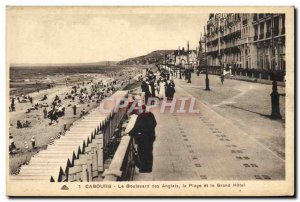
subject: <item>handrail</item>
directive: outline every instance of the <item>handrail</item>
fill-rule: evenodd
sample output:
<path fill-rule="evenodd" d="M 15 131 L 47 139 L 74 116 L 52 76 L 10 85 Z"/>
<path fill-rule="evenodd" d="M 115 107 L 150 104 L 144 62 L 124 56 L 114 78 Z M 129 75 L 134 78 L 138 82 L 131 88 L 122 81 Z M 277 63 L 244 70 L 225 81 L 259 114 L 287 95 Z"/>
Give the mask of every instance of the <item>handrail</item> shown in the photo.
<path fill-rule="evenodd" d="M 133 127 L 136 121 L 137 117 L 137 115 L 131 115 L 130 119 L 125 130 L 125 136 L 123 136 L 118 147 L 116 152 L 108 169 L 104 171 L 103 176 L 105 177 L 103 181 L 117 181 L 128 180 L 132 179 L 135 166 L 133 156 L 133 148 L 134 150 L 133 142 L 133 138 L 130 136 L 128 134 Z"/>
<path fill-rule="evenodd" d="M 120 178 L 121 178 L 123 173 L 121 170 L 122 166 L 128 150 L 130 147 L 130 143 L 132 143 L 131 137 L 129 136 L 123 136 L 117 150 L 109 167 L 109 168 L 104 171 L 103 176 L 105 176 L 104 181 L 116 181 Z"/>

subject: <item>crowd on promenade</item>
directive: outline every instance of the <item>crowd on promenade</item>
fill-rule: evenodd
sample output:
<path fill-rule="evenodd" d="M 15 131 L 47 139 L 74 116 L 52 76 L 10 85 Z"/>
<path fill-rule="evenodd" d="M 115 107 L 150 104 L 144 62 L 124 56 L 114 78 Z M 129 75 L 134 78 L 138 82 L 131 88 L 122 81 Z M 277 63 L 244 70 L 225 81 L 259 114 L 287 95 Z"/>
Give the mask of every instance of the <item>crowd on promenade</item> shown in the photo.
<path fill-rule="evenodd" d="M 151 70 L 147 70 L 146 74 L 142 81 L 141 86 L 142 92 L 146 93 L 145 94 L 145 102 L 148 103 L 148 98 L 151 97 L 156 97 L 160 99 L 168 98 L 166 99 L 171 100 L 172 100 L 174 96 L 175 90 L 175 85 L 173 79 L 173 74 L 163 69 L 161 69 L 158 74 L 154 74 Z"/>
<path fill-rule="evenodd" d="M 134 139 L 137 146 L 137 150 L 135 160 L 135 164 L 139 169 L 139 173 L 151 173 L 153 165 L 153 147 L 156 137 L 155 129 L 157 124 L 154 114 L 150 111 L 146 110 L 146 106 L 153 104 L 147 102 L 150 97 L 155 98 L 171 100 L 173 99 L 175 91 L 175 85 L 173 81 L 173 73 L 163 69 L 159 69 L 158 73 L 154 74 L 151 70 L 147 70 L 145 75 L 141 84 L 141 89 L 145 96 L 145 102 L 142 108 L 143 110 L 138 112 L 138 115 L 135 124 L 133 128 L 129 133 Z"/>

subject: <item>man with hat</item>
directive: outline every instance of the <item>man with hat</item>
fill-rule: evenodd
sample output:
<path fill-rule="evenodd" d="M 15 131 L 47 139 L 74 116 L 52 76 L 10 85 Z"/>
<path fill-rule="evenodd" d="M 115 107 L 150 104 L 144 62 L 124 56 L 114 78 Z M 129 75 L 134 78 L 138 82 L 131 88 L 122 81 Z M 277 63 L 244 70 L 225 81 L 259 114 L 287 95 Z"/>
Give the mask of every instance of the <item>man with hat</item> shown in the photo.
<path fill-rule="evenodd" d="M 138 115 L 135 124 L 133 128 L 129 133 L 129 135 L 134 137 L 135 141 L 138 146 L 138 154 L 140 158 L 141 162 L 140 170 L 138 170 L 142 173 L 147 173 L 152 172 L 153 160 L 153 146 L 155 139 L 155 128 L 157 124 L 156 120 L 153 113 L 148 110 L 146 110 L 146 106 L 144 104 L 142 112 Z"/>

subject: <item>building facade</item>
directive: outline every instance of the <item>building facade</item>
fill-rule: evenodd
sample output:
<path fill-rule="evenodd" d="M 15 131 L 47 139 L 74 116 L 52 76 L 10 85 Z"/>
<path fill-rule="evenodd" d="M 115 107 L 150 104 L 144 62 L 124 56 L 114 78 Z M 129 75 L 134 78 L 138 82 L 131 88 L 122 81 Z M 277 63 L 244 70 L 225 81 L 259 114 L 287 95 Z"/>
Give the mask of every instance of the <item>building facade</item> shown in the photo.
<path fill-rule="evenodd" d="M 254 37 L 253 42 L 255 45 L 257 52 L 257 65 L 260 69 L 269 70 L 280 70 L 285 71 L 285 15 L 283 14 L 253 14 Z"/>
<path fill-rule="evenodd" d="M 230 66 L 234 68 L 254 69 L 271 70 L 285 70 L 285 14 L 253 14 L 227 13 L 225 14 L 210 14 L 206 27 L 207 33 L 205 32 L 207 49 L 207 62 L 209 66 L 220 66 L 221 64 L 225 67 Z"/>
<path fill-rule="evenodd" d="M 189 43 L 187 46 L 187 51 L 184 47 L 182 48 L 179 47 L 177 51 L 176 49 L 173 54 L 169 55 L 167 59 L 169 64 L 172 64 L 176 66 L 180 66 L 186 68 L 193 68 L 197 66 L 198 64 L 198 55 L 197 50 L 190 50 L 189 47 Z"/>

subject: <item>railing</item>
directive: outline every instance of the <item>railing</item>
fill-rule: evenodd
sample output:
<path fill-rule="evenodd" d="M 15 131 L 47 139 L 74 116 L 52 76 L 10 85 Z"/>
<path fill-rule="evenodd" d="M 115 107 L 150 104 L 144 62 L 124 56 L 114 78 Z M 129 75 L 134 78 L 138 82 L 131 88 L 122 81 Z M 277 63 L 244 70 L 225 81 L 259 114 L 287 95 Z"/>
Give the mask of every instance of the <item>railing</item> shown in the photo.
<path fill-rule="evenodd" d="M 248 69 L 236 68 L 232 68 L 231 71 L 232 71 L 232 75 L 245 76 L 258 79 L 267 80 L 272 80 L 273 78 L 274 71 L 261 70 L 257 69 Z M 277 70 L 276 73 L 276 80 L 282 82 L 284 81 L 285 73 L 286 72 Z"/>
<path fill-rule="evenodd" d="M 129 136 L 123 136 L 117 150 L 111 163 L 109 167 L 103 174 L 104 177 L 105 175 L 104 181 L 131 181 L 133 178 L 134 173 L 135 169 L 134 156 L 134 151 L 133 138 Z"/>
<path fill-rule="evenodd" d="M 207 48 L 207 52 L 213 52 L 218 50 L 218 47 L 216 46 L 211 46 Z"/>
<path fill-rule="evenodd" d="M 128 135 L 128 134 L 133 127 L 136 121 L 137 117 L 137 115 L 131 115 L 125 131 L 117 150 L 108 169 L 103 173 L 104 179 L 104 181 L 132 181 L 133 179 L 134 174 L 135 170 L 134 151 L 134 141 L 132 137 Z"/>
<path fill-rule="evenodd" d="M 206 71 L 207 69 L 208 74 L 219 75 L 220 75 L 221 71 L 221 70 L 220 66 L 204 66 L 199 68 L 201 69 L 199 70 L 202 70 L 204 74 Z"/>
<path fill-rule="evenodd" d="M 239 39 L 236 41 L 236 45 L 240 45 L 248 43 L 251 43 L 252 41 L 252 37 L 244 37 L 246 38 Z"/>
<path fill-rule="evenodd" d="M 224 49 L 229 48 L 231 48 L 235 46 L 235 42 L 233 41 L 229 42 L 228 41 L 225 45 Z"/>

